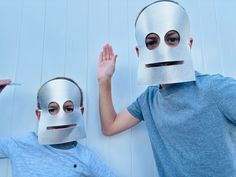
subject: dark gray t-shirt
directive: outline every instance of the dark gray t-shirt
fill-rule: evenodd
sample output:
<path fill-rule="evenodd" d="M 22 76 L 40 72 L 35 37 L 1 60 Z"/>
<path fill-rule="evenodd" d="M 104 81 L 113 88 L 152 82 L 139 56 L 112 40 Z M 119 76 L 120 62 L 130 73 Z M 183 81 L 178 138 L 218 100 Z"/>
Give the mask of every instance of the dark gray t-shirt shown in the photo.
<path fill-rule="evenodd" d="M 197 72 L 196 77 L 196 81 L 176 84 L 173 84 L 164 89 L 160 89 L 156 86 L 149 86 L 144 93 L 136 99 L 136 101 L 127 108 L 132 115 L 137 118 L 145 121 L 151 142 L 154 155 L 160 177 L 236 177 L 236 87 L 236 82 L 233 78 L 224 77 L 220 75 L 201 75 Z"/>

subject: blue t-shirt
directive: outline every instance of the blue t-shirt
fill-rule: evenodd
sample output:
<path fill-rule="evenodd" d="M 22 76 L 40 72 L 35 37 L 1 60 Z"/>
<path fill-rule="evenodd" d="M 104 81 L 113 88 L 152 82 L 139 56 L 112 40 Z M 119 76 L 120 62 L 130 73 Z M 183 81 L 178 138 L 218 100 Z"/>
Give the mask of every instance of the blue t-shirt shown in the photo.
<path fill-rule="evenodd" d="M 58 149 L 53 147 L 49 145 L 39 145 L 36 134 L 31 132 L 24 137 L 20 139 L 6 138 L 0 139 L 0 158 L 9 158 L 11 162 L 12 168 L 12 173 L 13 177 L 116 177 L 113 173 L 100 159 L 95 153 L 86 147 L 78 143 L 74 148 L 68 149 Z"/>
<path fill-rule="evenodd" d="M 159 173 L 160 177 L 236 177 L 236 87 L 236 82 L 233 78 L 224 77 L 220 75 L 201 75 L 197 72 L 196 77 L 196 81 L 183 83 L 173 84 L 161 90 L 156 86 L 149 86 L 144 93 L 136 99 L 136 101 L 127 108 L 132 115 L 137 118 L 145 121 L 151 142 L 155 160 Z"/>

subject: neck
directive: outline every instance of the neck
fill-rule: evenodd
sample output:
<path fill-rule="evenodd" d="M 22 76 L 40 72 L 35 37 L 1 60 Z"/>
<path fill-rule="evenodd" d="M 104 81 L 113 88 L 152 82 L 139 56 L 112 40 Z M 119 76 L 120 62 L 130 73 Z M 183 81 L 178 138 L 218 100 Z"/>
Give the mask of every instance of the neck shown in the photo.
<path fill-rule="evenodd" d="M 160 89 L 164 89 L 170 85 L 171 84 L 160 84 Z"/>
<path fill-rule="evenodd" d="M 73 142 L 68 142 L 59 144 L 49 145 L 52 147 L 58 149 L 70 149 L 74 148 L 77 144 L 77 141 L 71 141 Z"/>

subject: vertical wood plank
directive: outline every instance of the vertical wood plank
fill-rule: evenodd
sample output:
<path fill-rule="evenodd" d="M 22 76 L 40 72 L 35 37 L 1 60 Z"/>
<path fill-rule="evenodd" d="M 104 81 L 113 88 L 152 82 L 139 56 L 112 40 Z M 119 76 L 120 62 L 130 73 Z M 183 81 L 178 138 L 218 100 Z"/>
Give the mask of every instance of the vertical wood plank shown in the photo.
<path fill-rule="evenodd" d="M 83 117 L 84 117 L 86 126 L 87 118 L 87 113 L 88 109 L 87 102 L 87 78 L 88 56 L 87 42 L 88 34 L 88 21 L 84 19 L 88 18 L 88 0 L 69 0 L 68 2 L 67 17 L 66 21 L 67 21 L 66 47 L 65 62 L 65 76 L 69 77 L 76 81 L 79 85 L 83 91 L 84 100 L 83 103 L 85 110 Z M 84 139 L 79 142 L 86 144 L 86 139 Z"/>
<path fill-rule="evenodd" d="M 132 130 L 131 136 L 132 136 L 131 142 L 132 164 L 132 177 L 154 176 L 158 177 L 151 147 L 145 124 L 145 122 L 141 122 L 139 125 L 135 126 Z M 129 29 L 129 56 L 130 66 L 129 64 L 131 94 L 130 99 L 130 104 L 145 90 L 146 86 L 140 85 L 137 82 L 137 81 L 138 58 L 135 51 L 136 44 L 137 45 L 135 37 L 135 28 L 134 24 L 138 14 L 145 6 L 149 4 L 154 1 L 148 0 L 150 1 L 128 1 L 128 7 Z"/>
<path fill-rule="evenodd" d="M 41 73 L 42 80 L 41 78 L 42 83 L 43 83 L 48 80 L 58 76 L 64 76 L 65 74 L 65 65 L 66 45 L 67 23 L 66 18 L 68 5 L 68 1 L 66 0 L 46 0 L 46 4 L 45 9 L 46 7 L 45 18 L 45 28 L 43 53 L 42 70 L 41 69 L 42 75 Z"/>

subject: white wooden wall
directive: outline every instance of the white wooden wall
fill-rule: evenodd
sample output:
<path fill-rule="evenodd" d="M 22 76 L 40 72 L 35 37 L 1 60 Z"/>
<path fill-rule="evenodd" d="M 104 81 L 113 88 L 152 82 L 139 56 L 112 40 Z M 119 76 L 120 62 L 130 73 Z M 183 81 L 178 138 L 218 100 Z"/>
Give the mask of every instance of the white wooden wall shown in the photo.
<path fill-rule="evenodd" d="M 35 130 L 37 126 L 34 111 L 36 107 L 36 91 L 42 83 L 56 76 L 65 76 L 73 78 L 82 87 L 85 96 L 87 139 L 82 141 L 97 152 L 115 172 L 120 177 L 158 177 L 153 158 L 150 144 L 144 122 L 134 128 L 115 136 L 106 137 L 101 134 L 98 107 L 98 86 L 96 76 L 96 71 L 98 56 L 103 45 L 108 42 L 112 44 L 115 51 L 118 55 L 116 72 L 113 78 L 113 99 L 117 112 L 132 103 L 145 87 L 137 86 L 136 75 L 138 62 L 134 48 L 136 44 L 134 36 L 134 20 L 140 9 L 152 1 L 148 0 L 0 0 L 0 79 L 10 79 L 23 85 L 19 86 L 9 86 L 0 94 L 0 137 L 19 136 L 31 130 Z M 179 0 L 189 13 L 194 41 L 192 52 L 195 68 L 201 72 L 210 73 L 219 73 L 236 78 L 236 1 L 232 0 Z M 10 163 L 6 160 L 0 160 L 0 177 L 11 177 Z"/>

